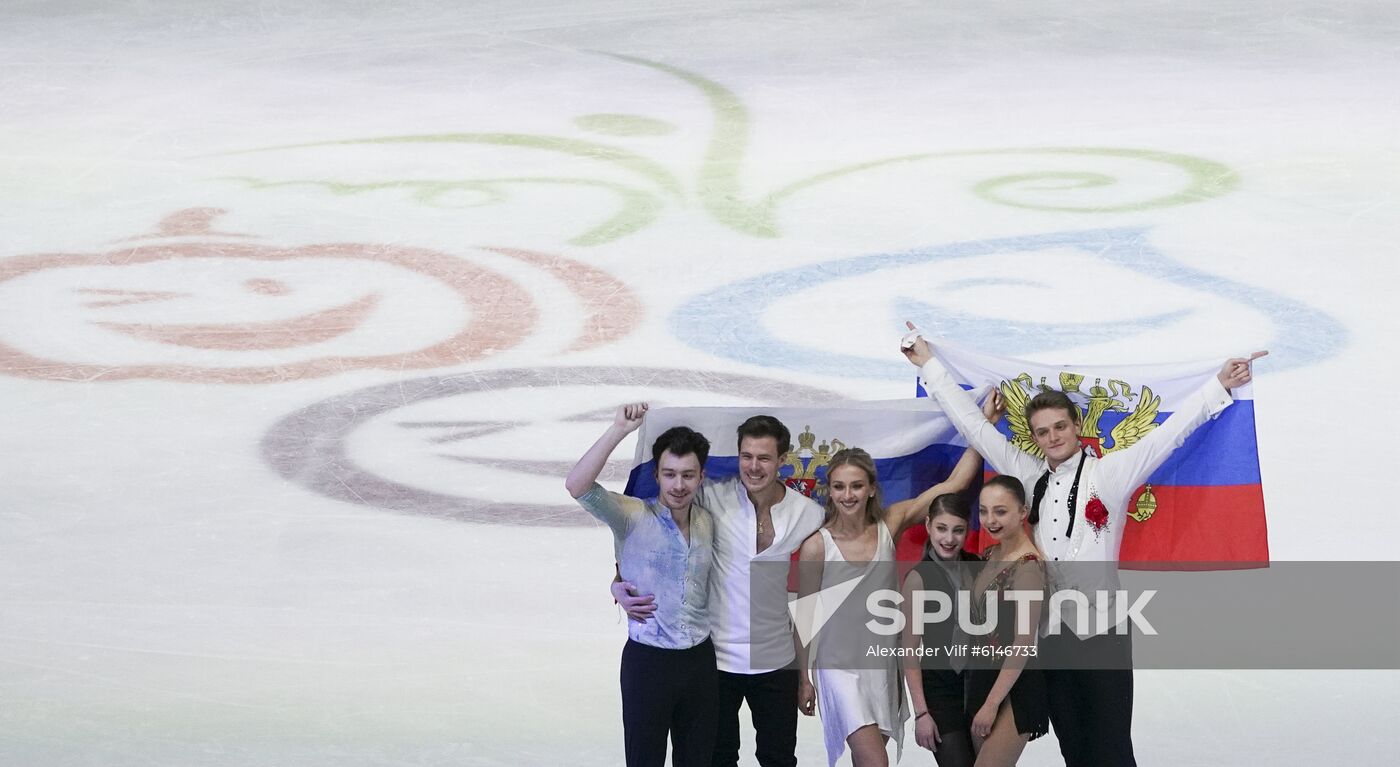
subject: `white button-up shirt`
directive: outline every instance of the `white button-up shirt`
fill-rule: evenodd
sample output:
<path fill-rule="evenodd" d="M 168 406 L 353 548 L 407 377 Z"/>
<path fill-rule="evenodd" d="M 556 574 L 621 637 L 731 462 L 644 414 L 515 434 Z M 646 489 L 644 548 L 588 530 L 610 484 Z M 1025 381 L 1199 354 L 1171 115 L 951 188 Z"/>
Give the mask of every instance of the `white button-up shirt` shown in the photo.
<path fill-rule="evenodd" d="M 714 523 L 714 565 L 710 582 L 710 625 L 719 669 L 730 673 L 757 674 L 781 668 L 795 660 L 792 625 L 787 606 L 787 568 L 772 565 L 751 569 L 752 562 L 787 562 L 806 538 L 820 528 L 825 514 L 820 504 L 794 490 L 786 488 L 783 498 L 771 508 L 774 542 L 762 552 L 756 552 L 757 513 L 741 481 L 736 477 L 721 481 L 704 481 L 697 501 L 711 512 Z M 750 661 L 756 655 L 769 662 L 755 668 Z"/>
<path fill-rule="evenodd" d="M 1117 589 L 1116 567 L 1097 568 L 1082 564 L 1056 568 L 1055 563 L 1118 562 L 1132 494 L 1200 425 L 1222 413 L 1234 400 L 1214 375 L 1196 392 L 1182 401 L 1169 417 L 1131 447 L 1099 457 L 1085 451 L 1072 525 L 1067 503 L 1081 459 L 1072 457 L 1051 471 L 1048 462 L 1016 448 L 984 416 L 972 396 L 959 385 L 937 359 L 931 359 L 921 370 L 927 392 L 936 400 L 962 435 L 998 473 L 1012 475 L 1024 483 L 1028 504 L 1032 502 L 1035 485 L 1047 471 L 1051 473 L 1039 507 L 1039 522 L 1034 528 L 1035 541 L 1049 561 L 1052 583 L 1058 589 L 1077 589 L 1087 593 L 1092 611 L 1108 610 L 1108 616 L 1116 616 L 1113 591 Z M 1085 507 L 1096 497 L 1107 509 L 1107 522 L 1099 529 L 1085 518 Z M 1073 625 L 1074 607 L 1069 603 L 1062 614 L 1065 624 Z M 1107 604 L 1097 599 L 1095 593 L 1102 588 L 1108 590 Z M 1088 634 L 1098 633 L 1095 621 L 1090 620 Z"/>

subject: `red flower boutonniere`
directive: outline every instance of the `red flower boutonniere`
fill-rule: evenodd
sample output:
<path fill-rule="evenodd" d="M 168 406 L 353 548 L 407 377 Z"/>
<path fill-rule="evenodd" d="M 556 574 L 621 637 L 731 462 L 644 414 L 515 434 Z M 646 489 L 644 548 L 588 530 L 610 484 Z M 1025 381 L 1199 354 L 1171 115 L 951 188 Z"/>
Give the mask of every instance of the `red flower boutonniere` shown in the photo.
<path fill-rule="evenodd" d="M 1086 521 L 1092 525 L 1097 538 L 1102 531 L 1106 529 L 1108 522 L 1108 511 L 1102 501 L 1096 496 L 1090 498 L 1086 505 L 1084 514 Z"/>

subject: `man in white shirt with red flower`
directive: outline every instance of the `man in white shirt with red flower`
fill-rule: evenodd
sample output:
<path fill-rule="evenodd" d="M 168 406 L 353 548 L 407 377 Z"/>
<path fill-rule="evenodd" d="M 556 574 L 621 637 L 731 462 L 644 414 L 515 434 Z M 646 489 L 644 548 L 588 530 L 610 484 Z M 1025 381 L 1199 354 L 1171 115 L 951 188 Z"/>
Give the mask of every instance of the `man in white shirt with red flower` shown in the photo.
<path fill-rule="evenodd" d="M 1060 658 L 1079 669 L 1046 667 L 1051 721 L 1068 767 L 1132 767 L 1136 764 L 1131 739 L 1133 688 L 1130 634 L 1111 624 L 1119 615 L 1114 599 L 1116 571 L 1131 494 L 1201 425 L 1234 403 L 1229 390 L 1251 382 L 1251 363 L 1268 352 L 1228 360 L 1218 375 L 1179 405 L 1170 417 L 1130 448 L 1099 457 L 1079 442 L 1081 417 L 1079 408 L 1064 392 L 1042 392 L 1028 401 L 1025 411 L 1033 439 L 1045 457 L 1040 459 L 1018 448 L 982 416 L 980 407 L 933 355 L 932 348 L 909 323 L 911 333 L 901 350 L 920 369 L 925 387 L 961 433 L 996 471 L 1019 478 L 1031 494 L 1031 525 L 1058 589 L 1075 589 L 1089 596 L 1090 616 L 1079 615 L 1072 602 L 1064 605 L 1059 626 L 1042 638 L 1040 651 L 1050 667 Z M 1108 621 L 1095 620 L 1095 613 L 1115 616 Z M 1093 668 L 1082 668 L 1088 658 Z"/>

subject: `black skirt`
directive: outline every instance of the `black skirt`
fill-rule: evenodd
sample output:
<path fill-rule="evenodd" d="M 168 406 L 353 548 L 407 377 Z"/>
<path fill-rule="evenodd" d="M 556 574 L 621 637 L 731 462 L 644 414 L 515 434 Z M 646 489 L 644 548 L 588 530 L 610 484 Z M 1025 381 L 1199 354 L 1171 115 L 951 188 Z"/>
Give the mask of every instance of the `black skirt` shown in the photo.
<path fill-rule="evenodd" d="M 1018 733 L 1029 736 L 1033 740 L 1047 733 L 1049 728 L 1049 708 L 1045 674 L 1029 663 L 1017 679 L 1008 696 Z M 985 669 L 968 669 L 967 674 L 967 716 L 970 721 L 983 706 L 1000 672 L 999 668 Z"/>

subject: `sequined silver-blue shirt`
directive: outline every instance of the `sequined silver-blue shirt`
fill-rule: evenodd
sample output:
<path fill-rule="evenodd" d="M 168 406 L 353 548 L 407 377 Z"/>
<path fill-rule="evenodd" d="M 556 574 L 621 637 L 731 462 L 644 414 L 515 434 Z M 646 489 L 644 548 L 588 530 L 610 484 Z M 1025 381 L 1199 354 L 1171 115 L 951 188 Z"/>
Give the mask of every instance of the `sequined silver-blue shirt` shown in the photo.
<path fill-rule="evenodd" d="M 576 500 L 587 512 L 607 525 L 613 532 L 615 553 L 621 577 L 635 585 L 639 593 L 655 595 L 657 610 L 644 624 L 629 620 L 629 636 L 633 641 L 664 649 L 686 649 L 699 644 L 710 636 L 708 609 L 709 580 L 713 561 L 713 519 L 707 510 L 695 503 L 691 505 L 688 543 L 668 509 L 655 498 L 643 500 L 611 492 L 594 482 L 590 490 Z"/>

